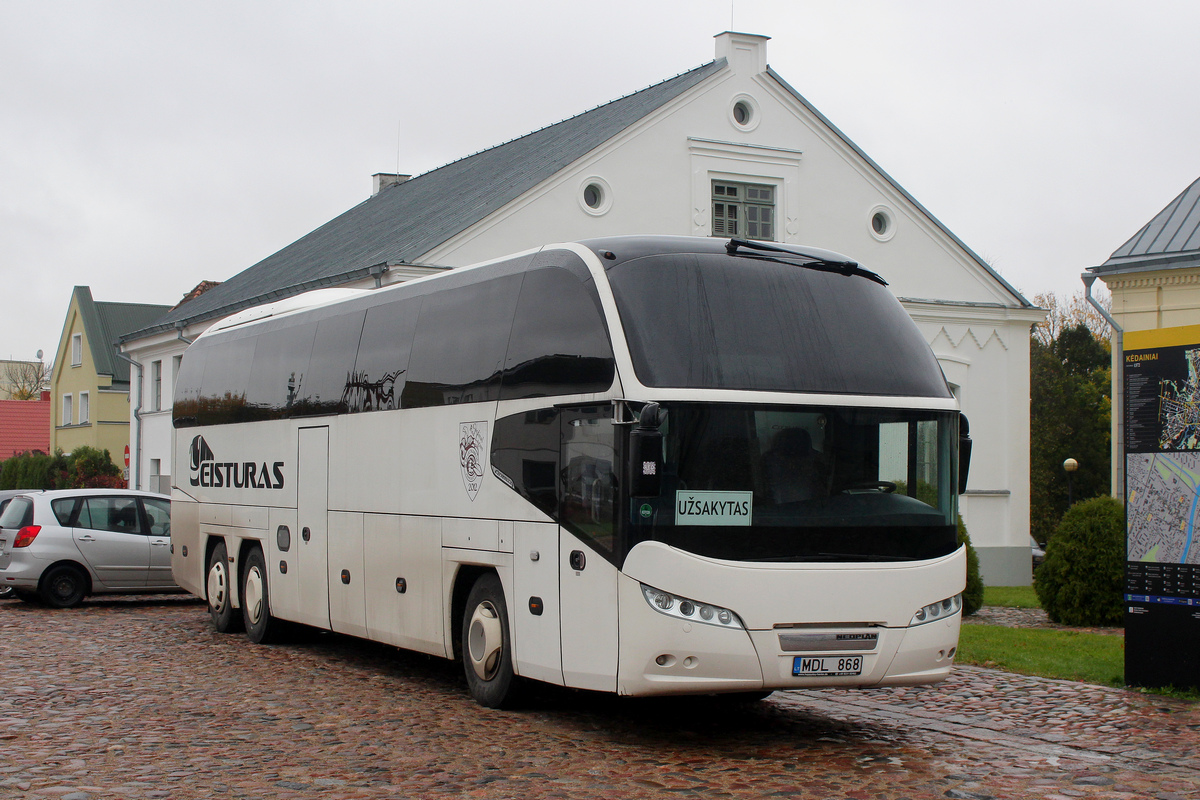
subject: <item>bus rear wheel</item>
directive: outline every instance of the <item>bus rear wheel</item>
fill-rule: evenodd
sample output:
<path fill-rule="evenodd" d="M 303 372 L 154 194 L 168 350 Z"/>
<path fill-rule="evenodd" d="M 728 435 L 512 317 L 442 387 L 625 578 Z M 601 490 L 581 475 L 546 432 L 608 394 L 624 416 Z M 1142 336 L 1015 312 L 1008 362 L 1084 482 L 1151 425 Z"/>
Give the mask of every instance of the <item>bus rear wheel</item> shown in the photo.
<path fill-rule="evenodd" d="M 274 640 L 281 623 L 273 618 L 270 611 L 269 590 L 264 556 L 260 548 L 255 547 L 246 554 L 243 574 L 241 600 L 242 619 L 247 637 L 254 643 L 268 643 Z"/>
<path fill-rule="evenodd" d="M 206 578 L 206 590 L 209 612 L 215 629 L 221 633 L 232 632 L 241 627 L 241 619 L 232 605 L 229 565 L 226 546 L 222 541 L 214 547 L 209 560 Z"/>
<path fill-rule="evenodd" d="M 471 695 L 479 704 L 489 708 L 511 707 L 516 701 L 517 678 L 514 674 L 509 636 L 509 623 L 502 585 L 496 573 L 486 573 L 478 579 L 469 593 L 462 624 L 462 657 L 466 678 Z"/>

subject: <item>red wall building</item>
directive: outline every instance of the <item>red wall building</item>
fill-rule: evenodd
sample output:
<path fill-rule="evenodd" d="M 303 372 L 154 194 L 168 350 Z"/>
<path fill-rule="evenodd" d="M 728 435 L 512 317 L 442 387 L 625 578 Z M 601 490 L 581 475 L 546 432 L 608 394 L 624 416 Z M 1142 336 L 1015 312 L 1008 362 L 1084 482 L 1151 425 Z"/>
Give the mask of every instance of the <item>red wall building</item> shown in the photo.
<path fill-rule="evenodd" d="M 0 461 L 29 450 L 49 451 L 50 441 L 51 406 L 50 393 L 43 391 L 39 401 L 0 400 Z"/>

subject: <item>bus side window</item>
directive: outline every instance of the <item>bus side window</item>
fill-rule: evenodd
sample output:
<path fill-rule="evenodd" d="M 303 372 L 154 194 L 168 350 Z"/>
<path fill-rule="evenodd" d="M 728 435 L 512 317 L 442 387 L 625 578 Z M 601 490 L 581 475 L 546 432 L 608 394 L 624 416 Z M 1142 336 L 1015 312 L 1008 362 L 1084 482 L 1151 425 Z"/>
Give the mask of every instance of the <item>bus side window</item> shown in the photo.
<path fill-rule="evenodd" d="M 365 310 L 325 317 L 318 322 L 307 372 L 298 382 L 292 409 L 293 416 L 345 413 L 345 393 L 349 377 L 352 373 L 363 325 Z"/>
<path fill-rule="evenodd" d="M 558 504 L 557 487 L 559 448 L 559 411 L 553 407 L 528 411 L 497 419 L 492 440 L 491 464 L 512 483 L 513 489 L 550 517 L 557 519 Z"/>
<path fill-rule="evenodd" d="M 401 401 L 403 408 L 436 406 L 498 399 L 500 376 L 521 280 L 521 275 L 510 275 L 433 293 L 423 298 Z"/>
<path fill-rule="evenodd" d="M 246 396 L 253 355 L 257 340 L 257 335 L 247 335 L 221 343 L 221 357 L 207 359 L 201 386 L 196 417 L 199 425 L 227 424 L 246 420 Z"/>
<path fill-rule="evenodd" d="M 617 489 L 615 446 L 615 429 L 611 421 L 612 409 L 608 407 L 563 412 L 560 519 L 562 524 L 589 542 L 601 552 L 611 556 L 615 550 L 614 502 Z"/>
<path fill-rule="evenodd" d="M 289 416 L 297 394 L 302 389 L 311 354 L 317 324 L 312 323 L 297 326 L 289 325 L 259 334 L 248 384 L 247 405 L 256 410 L 256 419 L 274 419 Z"/>
<path fill-rule="evenodd" d="M 603 392 L 611 386 L 615 371 L 613 353 L 593 284 L 581 282 L 577 276 L 565 269 L 551 267 L 532 270 L 525 274 L 507 351 L 500 399 Z"/>
<path fill-rule="evenodd" d="M 347 410 L 351 413 L 399 408 L 422 299 L 416 296 L 368 308 L 353 374 L 345 389 Z"/>

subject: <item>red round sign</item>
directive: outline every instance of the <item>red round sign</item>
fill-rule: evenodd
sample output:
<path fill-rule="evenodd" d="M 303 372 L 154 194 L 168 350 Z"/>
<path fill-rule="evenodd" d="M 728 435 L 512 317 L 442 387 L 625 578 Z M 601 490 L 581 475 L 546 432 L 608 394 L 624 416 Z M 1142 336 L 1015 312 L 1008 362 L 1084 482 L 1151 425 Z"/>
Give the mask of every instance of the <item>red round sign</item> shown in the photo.
<path fill-rule="evenodd" d="M 127 468 L 130 464 L 130 449 L 127 444 L 124 449 L 124 463 Z"/>

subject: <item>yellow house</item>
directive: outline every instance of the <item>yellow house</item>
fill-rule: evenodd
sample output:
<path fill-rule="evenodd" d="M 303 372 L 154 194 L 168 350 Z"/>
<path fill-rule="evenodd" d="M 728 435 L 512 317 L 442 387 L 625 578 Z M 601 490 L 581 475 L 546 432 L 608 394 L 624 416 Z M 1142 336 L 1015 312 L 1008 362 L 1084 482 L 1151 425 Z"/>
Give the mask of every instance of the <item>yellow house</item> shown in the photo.
<path fill-rule="evenodd" d="M 1098 276 L 1112 293 L 1112 315 L 1120 330 L 1113 335 L 1113 417 L 1112 430 L 1113 452 L 1113 496 L 1122 497 L 1124 493 L 1124 387 L 1122 383 L 1122 346 L 1127 336 L 1144 332 L 1200 325 L 1200 182 L 1198 178 L 1101 265 L 1089 268 L 1083 279 L 1088 284 Z"/>
<path fill-rule="evenodd" d="M 60 449 L 67 454 L 82 445 L 108 450 L 114 463 L 123 468 L 123 453 L 129 442 L 129 423 L 130 364 L 117 355 L 114 342 L 123 334 L 143 327 L 163 315 L 171 307 L 164 305 L 106 302 L 95 302 L 88 286 L 75 286 L 73 292 L 56 352 L 51 378 L 52 406 L 51 429 L 51 450 Z"/>

